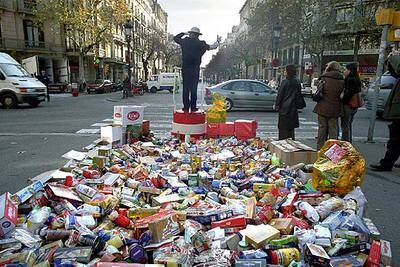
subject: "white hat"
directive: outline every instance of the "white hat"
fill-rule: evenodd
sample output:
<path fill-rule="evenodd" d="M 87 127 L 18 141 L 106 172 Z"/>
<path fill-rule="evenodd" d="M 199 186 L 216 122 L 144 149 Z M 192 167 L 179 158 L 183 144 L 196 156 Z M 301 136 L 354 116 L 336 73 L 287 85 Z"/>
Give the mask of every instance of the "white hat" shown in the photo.
<path fill-rule="evenodd" d="M 190 31 L 188 32 L 191 33 L 195 33 L 201 35 L 203 34 L 201 33 L 199 28 L 197 27 L 192 27 Z"/>

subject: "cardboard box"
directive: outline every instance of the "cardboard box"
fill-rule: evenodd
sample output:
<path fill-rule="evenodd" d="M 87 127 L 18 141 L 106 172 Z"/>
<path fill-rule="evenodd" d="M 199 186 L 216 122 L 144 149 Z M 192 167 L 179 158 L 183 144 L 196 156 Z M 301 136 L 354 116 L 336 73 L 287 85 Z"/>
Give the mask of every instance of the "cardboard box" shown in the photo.
<path fill-rule="evenodd" d="M 391 266 L 392 260 L 391 244 L 390 242 L 385 240 L 381 240 L 381 259 L 382 263 L 386 266 Z"/>
<path fill-rule="evenodd" d="M 6 193 L 0 196 L 0 237 L 4 236 L 5 235 L 14 229 L 17 223 L 18 215 L 18 209 L 17 205 L 13 202 L 12 202 L 10 193 Z"/>
<path fill-rule="evenodd" d="M 220 123 L 219 130 L 219 135 L 222 136 L 234 136 L 235 134 L 235 123 L 233 122 L 226 122 L 224 123 Z"/>
<path fill-rule="evenodd" d="M 105 141 L 111 144 L 115 143 L 116 142 L 121 142 L 122 140 L 122 127 L 120 126 L 103 126 L 105 127 L 101 127 L 101 140 Z"/>
<path fill-rule="evenodd" d="M 114 106 L 114 116 L 113 116 L 115 125 L 116 124 L 125 127 L 129 125 L 142 125 L 144 117 L 144 106 Z"/>
<path fill-rule="evenodd" d="M 290 165 L 295 165 L 299 163 L 312 164 L 316 162 L 317 156 L 317 152 L 312 148 L 306 145 L 305 145 L 298 141 L 291 140 L 290 138 L 286 140 L 274 141 L 269 144 L 269 149 L 271 153 L 276 154 L 280 158 L 281 162 Z"/>
<path fill-rule="evenodd" d="M 330 258 L 329 256 L 324 249 L 324 248 L 318 245 L 308 243 L 307 242 L 305 255 L 306 261 L 310 266 L 329 266 L 330 262 Z"/>
<path fill-rule="evenodd" d="M 218 123 L 207 123 L 207 137 L 210 138 L 218 138 L 218 137 L 220 134 L 220 124 Z"/>
<path fill-rule="evenodd" d="M 246 226 L 246 220 L 245 216 L 238 216 L 234 217 L 223 220 L 216 222 L 212 222 L 211 224 L 211 228 L 217 228 L 215 227 L 226 228 L 241 227 Z"/>
<path fill-rule="evenodd" d="M 271 240 L 278 239 L 280 238 L 280 234 L 279 230 L 278 230 L 273 227 L 269 225 L 265 225 L 261 224 L 263 225 L 252 226 L 250 229 L 249 227 L 244 230 L 245 232 L 245 241 L 250 244 L 255 248 L 260 248 L 265 245 L 265 243 Z"/>
<path fill-rule="evenodd" d="M 380 266 L 381 258 L 381 243 L 378 241 L 373 240 L 371 246 L 366 266 L 369 267 L 378 267 Z"/>
<path fill-rule="evenodd" d="M 235 126 L 235 135 L 238 140 L 242 140 L 245 141 L 256 137 L 256 133 L 258 125 L 257 121 L 253 120 L 236 120 L 234 124 Z"/>
<path fill-rule="evenodd" d="M 289 235 L 293 233 L 294 224 L 294 220 L 291 218 L 279 218 L 275 219 L 272 219 L 268 224 L 279 230 L 282 235 Z"/>

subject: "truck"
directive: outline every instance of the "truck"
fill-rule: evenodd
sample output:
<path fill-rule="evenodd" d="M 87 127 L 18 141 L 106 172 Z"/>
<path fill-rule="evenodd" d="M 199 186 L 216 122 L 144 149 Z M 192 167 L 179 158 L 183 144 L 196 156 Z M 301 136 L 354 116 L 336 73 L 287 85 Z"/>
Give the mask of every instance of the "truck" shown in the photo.
<path fill-rule="evenodd" d="M 149 81 L 147 81 L 147 86 L 149 89 L 151 93 L 156 93 L 160 91 L 166 90 L 172 93 L 180 87 L 181 81 L 179 73 L 161 73 L 156 75 L 152 75 Z"/>
<path fill-rule="evenodd" d="M 15 108 L 18 104 L 27 103 L 33 107 L 37 107 L 41 102 L 45 101 L 46 95 L 46 86 L 26 71 L 16 60 L 6 53 L 0 53 L 0 102 L 4 108 Z"/>

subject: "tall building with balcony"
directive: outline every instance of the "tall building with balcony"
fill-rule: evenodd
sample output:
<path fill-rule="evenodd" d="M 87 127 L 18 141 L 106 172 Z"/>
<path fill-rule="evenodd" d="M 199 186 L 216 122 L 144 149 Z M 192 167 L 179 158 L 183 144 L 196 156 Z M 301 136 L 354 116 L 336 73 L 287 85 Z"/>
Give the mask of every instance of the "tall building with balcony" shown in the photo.
<path fill-rule="evenodd" d="M 35 7 L 35 0 L 0 0 L 0 51 L 8 53 L 18 61 L 22 63 L 29 72 L 38 74 L 44 70 L 47 74 L 51 82 L 56 83 L 67 83 L 69 80 L 69 71 L 67 58 L 65 52 L 64 38 L 60 30 L 52 28 L 48 22 L 41 27 L 36 26 L 34 22 L 33 10 Z"/>

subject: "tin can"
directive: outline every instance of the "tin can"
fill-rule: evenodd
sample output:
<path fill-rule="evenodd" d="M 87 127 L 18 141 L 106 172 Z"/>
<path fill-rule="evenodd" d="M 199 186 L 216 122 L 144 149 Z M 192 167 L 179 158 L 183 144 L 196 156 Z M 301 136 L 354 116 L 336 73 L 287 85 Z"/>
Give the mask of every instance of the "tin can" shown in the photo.
<path fill-rule="evenodd" d="M 284 249 L 274 250 L 269 252 L 270 259 L 272 264 L 280 264 L 286 266 L 291 265 L 289 264 L 293 261 L 297 261 L 296 262 L 300 260 L 300 253 L 298 249 L 296 248 L 286 248 Z"/>
<path fill-rule="evenodd" d="M 129 248 L 129 257 L 133 262 L 134 263 L 144 263 L 144 262 L 146 259 L 146 253 L 144 247 L 137 243 L 133 243 Z"/>

